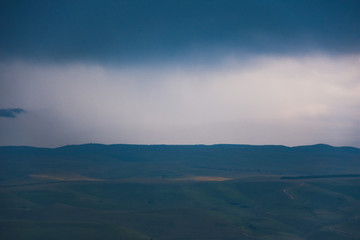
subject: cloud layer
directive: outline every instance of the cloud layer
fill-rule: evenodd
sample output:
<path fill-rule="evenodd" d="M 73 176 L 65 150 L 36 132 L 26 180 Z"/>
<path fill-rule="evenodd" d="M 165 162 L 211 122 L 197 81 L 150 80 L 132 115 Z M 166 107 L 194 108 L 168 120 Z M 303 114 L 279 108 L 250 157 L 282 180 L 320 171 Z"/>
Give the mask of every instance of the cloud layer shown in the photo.
<path fill-rule="evenodd" d="M 9 133 L 0 137 L 0 144 L 21 144 L 55 146 L 73 143 L 93 142 L 110 143 L 143 143 L 147 144 L 164 143 L 172 144 L 221 143 L 277 144 L 292 145 L 310 144 L 323 142 L 335 145 L 347 145 L 360 146 L 360 82 L 360 55 L 349 55 L 341 57 L 334 57 L 322 55 L 303 57 L 258 56 L 246 59 L 227 58 L 215 66 L 199 65 L 188 67 L 182 65 L 140 66 L 119 69 L 97 65 L 50 65 L 23 63 L 1 63 L 2 93 L 0 99 L 2 104 L 23 106 L 29 112 L 16 122 L 0 122 L 1 130 Z"/>
<path fill-rule="evenodd" d="M 169 144 L 220 143 L 276 144 L 293 145 L 320 143 L 360 146 L 360 105 L 360 75 L 359 71 L 360 41 L 360 2 L 356 0 L 296 0 L 292 1 L 250 0 L 239 1 L 235 0 L 178 1 L 158 0 L 109 0 L 105 1 L 87 0 L 50 0 L 46 1 L 4 0 L 0 5 L 0 145 L 58 146 L 67 144 L 91 142 L 110 143 L 165 143 Z M 15 118 L 21 111 L 13 106 L 25 109 L 27 113 Z"/>
<path fill-rule="evenodd" d="M 11 118 L 16 118 L 18 114 L 22 113 L 26 113 L 24 112 L 26 111 L 20 108 L 8 108 L 6 109 L 0 109 L 0 117 Z"/>
<path fill-rule="evenodd" d="M 66 62 L 115 62 L 124 64 L 138 62 L 178 60 L 179 57 L 195 57 L 207 59 L 217 54 L 241 53 L 300 54 L 316 51 L 351 54 L 360 52 L 360 31 L 358 25 L 360 21 L 360 2 L 355 0 L 297 0 L 293 1 L 243 0 L 178 1 L 156 0 L 151 1 L 143 0 L 130 1 L 126 0 L 90 1 L 65 1 L 49 0 L 45 1 L 8 0 L 1 2 L 0 13 L 0 58 L 11 59 L 15 58 L 45 61 Z"/>

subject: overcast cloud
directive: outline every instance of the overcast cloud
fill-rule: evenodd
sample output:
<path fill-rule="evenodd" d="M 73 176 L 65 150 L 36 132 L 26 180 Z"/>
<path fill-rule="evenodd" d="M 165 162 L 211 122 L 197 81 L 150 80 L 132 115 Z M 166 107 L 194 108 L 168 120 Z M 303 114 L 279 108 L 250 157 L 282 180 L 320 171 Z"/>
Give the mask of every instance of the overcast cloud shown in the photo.
<path fill-rule="evenodd" d="M 14 117 L 0 117 L 0 145 L 26 145 L 55 147 L 68 144 L 78 144 L 91 142 L 108 143 L 169 144 L 204 144 L 227 143 L 300 145 L 320 143 L 360 146 L 360 58 L 359 1 L 322 0 L 316 1 L 270 1 L 266 0 L 232 1 L 141 1 L 27 1 L 13 0 L 0 2 L 0 115 L 14 109 L 25 109 L 27 114 L 12 111 Z"/>
<path fill-rule="evenodd" d="M 49 65 L 22 63 L 1 64 L 1 76 L 4 92 L 1 96 L 1 104 L 21 106 L 29 112 L 16 121 L 0 120 L 2 131 L 9 133 L 0 137 L 1 144 L 58 146 L 64 144 L 91 142 L 114 143 L 167 143 L 171 144 L 224 143 L 275 144 L 297 145 L 323 142 L 335 145 L 348 145 L 359 146 L 360 102 L 360 56 L 356 55 L 351 56 L 335 57 L 317 55 L 305 57 L 278 57 L 270 56 L 251 58 L 246 61 L 226 60 L 216 66 L 182 67 L 177 65 L 162 67 L 139 67 L 118 69 L 96 65 Z M 46 143 L 41 137 L 37 135 L 46 135 Z"/>

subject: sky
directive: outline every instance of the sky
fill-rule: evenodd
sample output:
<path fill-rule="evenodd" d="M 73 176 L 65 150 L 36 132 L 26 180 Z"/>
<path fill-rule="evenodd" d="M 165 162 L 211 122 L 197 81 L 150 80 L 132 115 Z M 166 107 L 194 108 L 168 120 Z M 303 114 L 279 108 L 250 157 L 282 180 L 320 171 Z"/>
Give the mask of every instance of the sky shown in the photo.
<path fill-rule="evenodd" d="M 2 0 L 0 7 L 0 145 L 25 145 L 43 147 L 56 147 L 73 144 L 94 143 L 115 144 L 119 143 L 138 144 L 217 144 L 221 143 L 262 145 L 269 144 L 292 146 L 322 143 L 338 146 L 360 146 L 360 1 L 326 0 L 309 1 L 253 0 L 236 1 L 224 0 L 173 0 L 130 0 L 110 1 L 80 0 L 44 1 Z"/>

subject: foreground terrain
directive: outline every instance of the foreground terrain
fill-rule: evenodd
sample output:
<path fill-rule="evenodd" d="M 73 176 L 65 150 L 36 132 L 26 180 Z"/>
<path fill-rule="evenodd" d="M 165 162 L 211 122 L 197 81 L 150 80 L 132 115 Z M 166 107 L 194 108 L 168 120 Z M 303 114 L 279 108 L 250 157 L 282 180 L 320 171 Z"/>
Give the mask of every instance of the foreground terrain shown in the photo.
<path fill-rule="evenodd" d="M 360 239 L 360 150 L 355 148 L 337 148 L 321 145 L 293 148 L 274 146 L 221 145 L 211 146 L 179 146 L 84 145 L 52 149 L 41 149 L 25 147 L 0 147 L 1 170 L 0 193 L 0 239 L 7 239 L 180 239 Z"/>

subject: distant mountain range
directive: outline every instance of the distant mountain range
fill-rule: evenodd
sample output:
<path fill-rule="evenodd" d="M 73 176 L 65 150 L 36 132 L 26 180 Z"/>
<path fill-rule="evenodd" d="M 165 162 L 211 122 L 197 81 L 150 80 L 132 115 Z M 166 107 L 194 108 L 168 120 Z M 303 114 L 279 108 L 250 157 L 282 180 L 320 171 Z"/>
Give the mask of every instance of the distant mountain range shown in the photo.
<path fill-rule="evenodd" d="M 72 145 L 56 148 L 41 148 L 22 146 L 8 146 L 0 147 L 0 181 L 29 178 L 29 176 L 49 174 L 54 175 L 75 175 L 89 178 L 106 179 L 148 178 L 163 179 L 169 179 L 193 176 L 210 176 L 235 178 L 251 174 L 266 174 L 288 176 L 355 174 L 360 174 L 360 149 L 352 147 L 334 147 L 322 144 L 306 146 L 290 147 L 274 145 L 255 146 L 251 145 L 229 145 L 225 144 L 215 145 L 130 145 L 122 144 L 112 145 L 90 144 Z"/>

